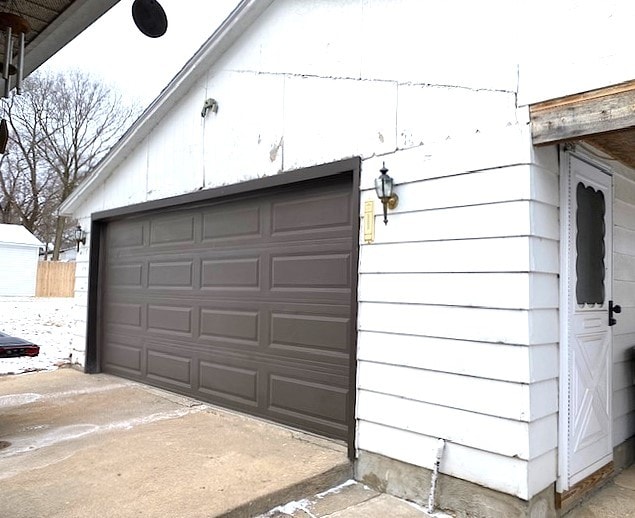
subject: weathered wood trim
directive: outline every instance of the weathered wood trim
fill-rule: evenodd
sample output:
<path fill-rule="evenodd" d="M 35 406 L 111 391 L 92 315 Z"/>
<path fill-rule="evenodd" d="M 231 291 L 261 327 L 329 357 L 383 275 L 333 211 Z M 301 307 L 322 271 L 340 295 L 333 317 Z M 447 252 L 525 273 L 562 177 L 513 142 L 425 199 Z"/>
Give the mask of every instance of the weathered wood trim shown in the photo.
<path fill-rule="evenodd" d="M 611 477 L 614 471 L 614 463 L 611 461 L 603 467 L 596 471 L 579 482 L 563 493 L 556 493 L 556 508 L 565 512 L 570 509 L 586 495 L 604 483 L 607 479 Z"/>
<path fill-rule="evenodd" d="M 588 136 L 622 130 L 635 127 L 635 80 L 617 85 L 547 101 L 530 106 L 530 115 L 532 127 L 532 138 L 535 145 L 551 144 L 568 140 L 581 138 Z"/>

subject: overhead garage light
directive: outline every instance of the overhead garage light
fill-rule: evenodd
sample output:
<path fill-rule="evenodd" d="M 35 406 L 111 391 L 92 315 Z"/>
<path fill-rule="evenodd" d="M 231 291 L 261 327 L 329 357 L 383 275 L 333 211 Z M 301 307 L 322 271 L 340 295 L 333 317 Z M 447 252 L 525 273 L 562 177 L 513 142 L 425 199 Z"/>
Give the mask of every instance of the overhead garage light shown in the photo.
<path fill-rule="evenodd" d="M 388 221 L 387 216 L 387 209 L 389 208 L 394 211 L 398 204 L 398 197 L 394 191 L 394 179 L 388 175 L 388 170 L 383 162 L 383 166 L 380 170 L 381 174 L 375 181 L 375 189 L 378 197 L 382 203 L 383 207 L 384 222 L 387 226 Z"/>

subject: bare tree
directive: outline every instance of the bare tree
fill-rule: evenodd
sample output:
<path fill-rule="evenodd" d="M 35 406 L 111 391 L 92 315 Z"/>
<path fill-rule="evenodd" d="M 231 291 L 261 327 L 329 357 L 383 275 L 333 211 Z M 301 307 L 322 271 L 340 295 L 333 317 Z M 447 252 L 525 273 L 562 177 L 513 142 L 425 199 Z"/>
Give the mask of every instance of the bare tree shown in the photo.
<path fill-rule="evenodd" d="M 17 219 L 46 243 L 53 243 L 53 260 L 57 260 L 68 224 L 66 218 L 58 216 L 55 212 L 60 203 L 68 197 L 81 180 L 87 176 L 107 153 L 140 111 L 137 107 L 123 102 L 122 95 L 103 83 L 79 71 L 64 73 L 35 73 L 25 80 L 22 95 L 11 97 L 5 108 L 10 130 L 9 150 L 0 161 L 0 213 L 3 219 Z"/>

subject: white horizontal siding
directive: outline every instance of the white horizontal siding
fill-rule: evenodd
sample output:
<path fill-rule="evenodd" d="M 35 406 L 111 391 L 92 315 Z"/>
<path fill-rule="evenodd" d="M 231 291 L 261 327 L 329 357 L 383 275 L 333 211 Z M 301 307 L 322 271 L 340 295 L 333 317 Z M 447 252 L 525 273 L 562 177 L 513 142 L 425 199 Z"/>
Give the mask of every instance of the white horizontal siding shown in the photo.
<path fill-rule="evenodd" d="M 25 296 L 30 297 L 35 296 L 36 288 L 38 257 L 39 248 L 31 246 L 0 244 L 0 296 Z"/>
<path fill-rule="evenodd" d="M 613 257 L 614 275 L 614 279 L 617 281 L 628 281 L 635 282 L 635 265 L 632 260 L 632 256 L 626 254 L 614 253 Z M 616 283 L 614 289 L 620 289 L 619 283 Z"/>
<path fill-rule="evenodd" d="M 559 262 L 558 241 L 527 237 L 508 237 L 501 238 L 408 243 L 378 244 L 371 246 L 362 246 L 360 250 L 360 273 L 388 273 L 475 272 L 543 272 L 557 274 Z"/>
<path fill-rule="evenodd" d="M 557 378 L 558 372 L 558 351 L 557 344 L 551 344 L 528 347 L 496 343 L 479 342 L 398 334 L 390 334 L 374 332 L 360 332 L 358 338 L 358 360 L 464 375 L 520 383 L 529 383 Z"/>
<path fill-rule="evenodd" d="M 507 170 L 510 166 L 527 166 L 531 164 L 530 137 L 529 130 L 523 125 L 512 124 L 502 128 L 492 128 L 487 131 L 466 135 L 453 135 L 408 149 L 400 149 L 394 153 L 368 157 L 364 160 L 361 181 L 361 190 L 374 189 L 374 181 L 384 163 L 397 184 L 406 184 L 488 170 L 504 168 Z M 520 186 L 511 188 L 503 185 L 497 186 L 505 192 L 528 185 L 532 192 L 538 191 L 540 187 L 539 179 L 534 180 L 531 175 L 526 179 L 528 173 L 522 169 L 510 171 L 507 181 L 520 182 Z M 477 199 L 482 195 L 477 194 L 481 187 L 470 191 L 456 184 L 457 189 L 462 189 L 464 198 L 469 198 L 470 193 Z M 501 201 L 513 200 L 518 198 L 505 196 Z M 465 204 L 471 204 L 468 199 Z"/>
<path fill-rule="evenodd" d="M 526 345 L 554 343 L 558 341 L 558 313 L 557 309 L 519 310 L 475 308 L 406 304 L 393 304 L 363 302 L 359 304 L 358 325 L 359 331 L 374 331 L 388 333 L 399 333 L 435 337 Z"/>
<path fill-rule="evenodd" d="M 558 179 L 553 173 L 529 164 L 508 166 L 474 172 L 470 174 L 460 171 L 453 175 L 408 182 L 405 182 L 399 169 L 392 171 L 393 158 L 389 157 L 387 165 L 391 166 L 390 174 L 394 174 L 400 196 L 399 205 L 391 214 L 397 213 L 446 208 L 526 200 L 533 200 L 546 204 L 557 205 Z M 364 199 L 376 199 L 373 189 L 367 185 L 363 195 Z M 403 193 L 404 185 L 407 185 L 407 190 Z M 422 151 L 418 148 L 410 151 Z"/>
<path fill-rule="evenodd" d="M 626 280 L 614 278 L 615 280 L 613 292 L 613 297 L 615 301 L 619 301 L 619 303 L 625 307 L 635 307 L 635 281 Z"/>
<path fill-rule="evenodd" d="M 85 365 L 86 347 L 86 331 L 88 304 L 89 260 L 89 255 L 91 236 L 89 231 L 87 231 L 87 240 L 85 245 L 81 245 L 76 258 L 74 310 L 76 322 L 71 344 L 72 363 L 78 364 L 82 366 Z M 77 222 L 85 229 L 91 229 L 91 222 L 89 218 L 83 218 Z"/>
<path fill-rule="evenodd" d="M 519 236 L 534 236 L 557 241 L 559 234 L 557 209 L 549 205 L 526 201 L 513 201 L 482 205 L 449 208 L 405 213 L 397 211 L 389 215 L 389 225 L 382 224 L 383 216 L 376 215 L 375 243 L 399 243 L 446 240 L 474 239 Z M 410 184 L 399 187 L 398 191 L 401 198 L 405 199 L 409 197 Z M 369 195 L 369 199 L 377 199 L 374 191 Z"/>
<path fill-rule="evenodd" d="M 534 420 L 530 423 L 511 419 L 505 419 L 430 403 L 384 394 L 360 390 L 358 397 L 358 413 L 366 421 L 409 431 L 432 437 L 442 437 L 453 443 L 503 455 L 527 460 L 538 457 L 556 447 L 556 437 L 549 433 L 557 425 L 555 413 L 542 418 Z"/>
<path fill-rule="evenodd" d="M 558 308 L 558 280 L 554 275 L 535 273 L 445 273 L 422 274 L 361 274 L 359 282 L 359 302 L 383 302 L 417 304 L 431 304 L 472 307 L 510 309 Z M 410 290 L 393 290 L 398 285 L 408 285 Z"/>
<path fill-rule="evenodd" d="M 614 178 L 614 189 L 615 195 L 613 225 L 613 243 L 614 249 L 613 260 L 614 276 L 612 296 L 616 303 L 622 305 L 622 313 L 616 315 L 617 323 L 613 328 L 613 443 L 615 447 L 635 434 L 635 400 L 633 396 L 635 360 L 635 172 L 622 166 L 618 166 Z"/>
<path fill-rule="evenodd" d="M 522 384 L 412 368 L 361 361 L 358 370 L 358 384 L 365 390 L 383 394 L 388 394 L 412 400 L 499 417 L 521 421 L 530 421 L 542 418 L 555 412 L 557 408 L 557 385 L 554 379 L 530 384 Z M 360 412 L 359 417 L 365 418 Z"/>
<path fill-rule="evenodd" d="M 548 451 L 541 456 L 529 461 L 517 457 L 501 455 L 447 441 L 440 468 L 440 472 L 526 499 L 550 485 L 555 478 L 556 472 L 556 459 L 555 450 Z M 432 469 L 437 446 L 437 438 L 397 428 L 365 421 L 360 421 L 357 432 L 359 448 L 417 465 Z"/>
<path fill-rule="evenodd" d="M 499 474 L 512 467 L 508 459 L 527 459 L 525 465 L 513 464 L 523 473 L 514 492 L 527 498 L 555 481 L 557 441 L 558 369 L 559 243 L 558 175 L 547 168 L 555 164 L 552 153 L 513 152 L 519 147 L 488 149 L 488 138 L 483 138 L 484 147 L 476 151 L 470 143 L 460 150 L 452 140 L 369 160 L 363 162 L 362 201 L 375 199 L 371 182 L 384 161 L 395 179 L 400 206 L 390 212 L 387 226 L 376 213 L 374 243 L 368 245 L 361 241 L 358 328 L 358 418 L 360 422 L 360 447 L 364 450 L 363 429 L 374 435 L 394 435 L 396 441 L 426 444 L 440 436 L 450 442 L 457 466 L 446 465 L 447 472 L 498 489 L 506 487 Z M 431 465 L 432 459 L 414 461 L 418 456 L 392 444 L 384 447 L 384 453 L 416 464 Z M 469 464 L 477 457 L 483 465 L 496 464 L 497 476 L 485 476 Z M 491 163 L 485 155 L 489 151 L 502 161 Z M 518 131 L 515 136 L 521 143 L 525 136 Z M 509 130 L 501 143 L 512 134 Z"/>

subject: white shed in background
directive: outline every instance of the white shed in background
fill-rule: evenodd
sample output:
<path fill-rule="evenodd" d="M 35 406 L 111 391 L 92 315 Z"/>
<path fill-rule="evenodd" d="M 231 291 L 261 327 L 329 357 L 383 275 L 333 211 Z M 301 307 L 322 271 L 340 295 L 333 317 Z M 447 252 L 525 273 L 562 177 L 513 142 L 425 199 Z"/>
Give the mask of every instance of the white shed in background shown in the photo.
<path fill-rule="evenodd" d="M 7 224 L 0 224 L 0 296 L 35 296 L 39 248 L 44 246 L 34 235 L 21 225 Z"/>

